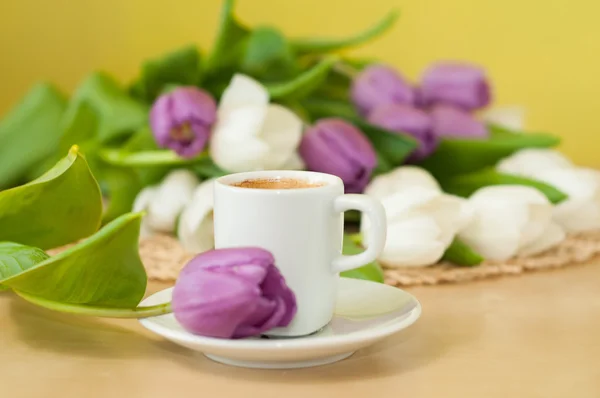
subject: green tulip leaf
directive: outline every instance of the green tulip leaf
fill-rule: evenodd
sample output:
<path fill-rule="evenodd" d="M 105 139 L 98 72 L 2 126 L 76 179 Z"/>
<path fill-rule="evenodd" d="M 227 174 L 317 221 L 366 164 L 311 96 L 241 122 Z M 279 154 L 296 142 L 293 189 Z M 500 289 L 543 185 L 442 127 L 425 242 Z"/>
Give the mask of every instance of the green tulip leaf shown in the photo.
<path fill-rule="evenodd" d="M 444 190 L 449 193 L 460 196 L 467 197 L 482 187 L 493 185 L 521 185 L 533 187 L 545 195 L 551 203 L 557 204 L 567 199 L 567 195 L 558 189 L 546 183 L 529 178 L 513 175 L 498 172 L 492 168 L 488 168 L 475 172 L 451 177 L 440 181 Z"/>
<path fill-rule="evenodd" d="M 341 50 L 346 48 L 360 45 L 376 38 L 384 33 L 392 27 L 400 14 L 397 10 L 392 10 L 382 19 L 374 25 L 364 31 L 349 37 L 336 39 L 310 38 L 300 38 L 291 40 L 292 47 L 298 54 L 315 53 L 327 53 Z"/>
<path fill-rule="evenodd" d="M 470 267 L 475 266 L 481 264 L 484 260 L 484 258 L 463 242 L 458 239 L 454 239 L 450 246 L 446 250 L 442 259 L 449 262 L 459 266 L 466 266 Z"/>
<path fill-rule="evenodd" d="M 102 209 L 100 189 L 86 162 L 79 152 L 78 147 L 73 147 L 65 158 L 61 159 L 54 167 L 37 179 L 27 184 L 0 192 L 0 241 L 11 241 L 46 249 L 64 245 L 93 234 L 99 228 Z"/>
<path fill-rule="evenodd" d="M 128 167 L 136 167 L 167 166 L 187 165 L 196 163 L 209 156 L 206 152 L 203 153 L 194 158 L 184 158 L 180 156 L 172 150 L 157 150 L 132 152 L 118 148 L 102 148 L 99 153 L 100 158 L 107 163 L 115 166 Z"/>
<path fill-rule="evenodd" d="M 66 101 L 63 95 L 52 85 L 42 83 L 36 85 L 25 95 L 21 101 L 8 112 L 0 123 L 0 189 L 8 188 L 25 180 L 33 169 L 46 158 L 54 153 L 57 148 L 59 140 L 60 122 L 66 106 Z"/>
<path fill-rule="evenodd" d="M 493 166 L 501 159 L 521 149 L 528 148 L 545 148 L 557 146 L 560 141 L 558 137 L 543 133 L 530 133 L 516 134 L 503 131 L 491 130 L 490 139 L 442 139 L 436 151 L 419 165 L 430 171 L 437 178 L 442 180 L 454 175 L 463 174 Z"/>
<path fill-rule="evenodd" d="M 148 119 L 148 107 L 128 95 L 113 78 L 104 73 L 97 72 L 90 75 L 80 86 L 76 91 L 68 107 L 61 142 L 62 147 L 81 143 L 81 141 L 92 138 L 101 143 L 106 143 L 129 135 L 146 124 Z M 83 103 L 87 109 L 86 119 L 90 119 L 93 114 L 97 124 L 97 129 L 90 129 L 72 128 L 81 122 Z"/>
<path fill-rule="evenodd" d="M 340 100 L 328 98 L 316 97 L 311 97 L 301 101 L 302 105 L 311 116 L 312 120 L 314 121 L 320 118 L 331 117 L 339 117 L 353 121 L 360 120 L 360 116 L 356 112 L 353 106 L 346 100 Z"/>
<path fill-rule="evenodd" d="M 139 98 L 147 102 L 151 102 L 168 87 L 170 88 L 174 85 L 183 85 L 194 86 L 199 85 L 202 73 L 201 66 L 201 54 L 196 46 L 190 45 L 169 53 L 159 58 L 146 61 L 142 66 L 140 76 L 136 82 L 132 85 L 131 91 L 135 97 Z"/>
<path fill-rule="evenodd" d="M 298 70 L 298 66 L 295 57 L 287 40 L 283 34 L 277 29 L 270 27 L 258 27 L 253 29 L 247 40 L 240 64 L 240 68 L 242 72 L 260 79 L 275 81 L 288 78 L 296 74 Z"/>
<path fill-rule="evenodd" d="M 235 5 L 235 0 L 224 0 L 221 10 L 220 20 L 220 24 L 214 45 L 205 65 L 207 73 L 213 74 L 221 70 L 234 68 L 239 61 L 242 53 L 245 42 L 250 32 L 249 29 L 239 22 L 234 14 L 233 10 Z"/>
<path fill-rule="evenodd" d="M 2 275 L 16 275 L 24 271 L 49 258 L 50 256 L 44 251 L 38 248 L 24 245 L 12 242 L 0 242 L 0 279 Z M 0 285 L 0 290 L 5 290 L 9 289 L 8 287 Z"/>
<path fill-rule="evenodd" d="M 103 222 L 109 222 L 122 215 L 131 211 L 137 194 L 143 189 L 144 185 L 141 183 L 139 174 L 134 170 L 127 168 L 105 166 L 102 171 L 102 182 L 105 186 L 109 194 L 106 200 L 106 206 L 102 218 Z"/>
<path fill-rule="evenodd" d="M 198 162 L 191 166 L 191 170 L 195 173 L 200 177 L 204 179 L 215 178 L 230 174 L 230 172 L 224 170 L 217 166 L 209 156 L 206 156 L 198 161 Z"/>
<path fill-rule="evenodd" d="M 306 71 L 295 77 L 291 80 L 284 82 L 266 84 L 267 89 L 272 99 L 278 100 L 281 99 L 295 99 L 305 97 L 317 88 L 326 78 L 333 65 L 340 59 L 336 56 L 330 56 L 325 58 Z"/>
<path fill-rule="evenodd" d="M 353 270 L 342 272 L 340 275 L 344 277 L 350 278 L 367 280 L 382 283 L 384 282 L 384 277 L 382 269 L 378 262 L 373 262 L 359 268 Z M 343 251 L 343 255 L 352 255 L 359 254 L 365 250 L 355 242 L 350 235 L 344 234 Z"/>
<path fill-rule="evenodd" d="M 138 252 L 138 237 L 142 214 L 129 213 L 118 218 L 87 239 L 69 248 L 57 255 L 43 260 L 32 265 L 22 261 L 18 267 L 0 267 L 0 284 L 13 290 L 44 299 L 63 303 L 122 308 L 133 308 L 139 303 L 145 292 L 147 280 L 146 274 Z M 24 245 L 18 250 L 13 243 L 0 243 L 0 258 L 32 258 L 31 254 L 20 254 L 32 252 L 32 248 Z"/>

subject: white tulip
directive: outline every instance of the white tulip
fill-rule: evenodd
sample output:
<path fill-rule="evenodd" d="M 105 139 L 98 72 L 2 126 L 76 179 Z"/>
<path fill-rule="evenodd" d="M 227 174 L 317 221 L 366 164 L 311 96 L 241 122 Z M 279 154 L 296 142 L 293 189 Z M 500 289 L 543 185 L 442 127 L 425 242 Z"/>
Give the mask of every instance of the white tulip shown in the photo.
<path fill-rule="evenodd" d="M 496 170 L 503 173 L 517 175 L 526 177 L 535 178 L 537 174 L 544 171 L 554 169 L 572 168 L 575 166 L 563 155 L 557 151 L 549 149 L 540 149 L 533 148 L 529 149 L 524 149 L 516 152 L 510 156 L 503 159 L 496 165 Z"/>
<path fill-rule="evenodd" d="M 559 224 L 568 232 L 579 232 L 600 229 L 600 172 L 591 169 L 581 168 L 566 168 L 562 169 L 553 169 L 542 171 L 535 175 L 536 179 L 549 184 L 560 190 L 568 196 L 568 198 L 554 207 L 554 220 Z"/>
<path fill-rule="evenodd" d="M 193 253 L 200 253 L 214 248 L 214 233 L 213 214 L 214 202 L 213 187 L 214 179 L 202 182 L 194 191 L 192 199 L 184 209 L 179 219 L 178 230 L 178 237 L 181 243 L 186 250 Z"/>
<path fill-rule="evenodd" d="M 281 168 L 291 161 L 300 142 L 302 130 L 302 122 L 300 118 L 288 109 L 278 104 L 269 104 L 269 96 L 267 90 L 260 83 L 245 75 L 236 74 L 222 96 L 219 105 L 217 122 L 213 130 L 210 145 L 210 154 L 217 165 L 226 170 L 234 172 L 275 169 Z"/>
<path fill-rule="evenodd" d="M 177 219 L 179 215 L 187 204 L 191 200 L 193 191 L 199 182 L 195 175 L 191 172 L 186 170 L 175 170 L 168 174 L 160 184 L 143 189 L 138 195 L 134 203 L 134 211 L 140 211 L 145 210 L 146 214 L 142 223 L 142 234 L 147 235 L 155 232 L 170 233 L 174 232 Z"/>
<path fill-rule="evenodd" d="M 133 212 L 137 212 L 146 211 L 152 199 L 155 197 L 158 190 L 158 186 L 150 186 L 141 190 L 136 197 L 133 204 Z M 142 218 L 140 229 L 140 238 L 145 238 L 153 235 L 154 233 L 148 224 L 147 215 Z"/>
<path fill-rule="evenodd" d="M 376 198 L 381 199 L 387 196 L 412 187 L 420 187 L 429 188 L 441 192 L 439 184 L 431 174 L 422 168 L 414 166 L 402 166 L 386 174 L 380 175 L 373 179 L 365 189 L 365 193 Z"/>
<path fill-rule="evenodd" d="M 425 186 L 403 187 L 397 192 L 386 195 L 381 200 L 386 212 L 387 223 L 388 227 L 386 243 L 383 252 L 378 259 L 388 267 L 416 267 L 432 265 L 439 261 L 461 227 L 468 222 L 469 214 L 466 210 L 464 199 L 442 193 L 437 187 Z M 361 222 L 361 230 L 364 240 L 364 244 L 368 246 L 370 224 L 367 218 L 363 218 Z M 387 188 L 382 185 L 382 189 Z"/>
<path fill-rule="evenodd" d="M 502 106 L 500 107 L 496 107 L 486 110 L 482 115 L 482 120 L 488 123 L 493 123 L 511 130 L 520 131 L 524 129 L 525 109 L 520 106 Z"/>
<path fill-rule="evenodd" d="M 537 190 L 530 187 L 514 185 L 490 186 L 482 188 L 474 193 L 468 201 L 472 214 L 472 220 L 460 231 L 459 236 L 463 241 L 486 259 L 495 260 L 506 260 L 516 255 L 532 255 L 548 249 L 561 242 L 565 237 L 564 231 L 557 225 L 552 222 L 552 206 L 546 197 Z"/>

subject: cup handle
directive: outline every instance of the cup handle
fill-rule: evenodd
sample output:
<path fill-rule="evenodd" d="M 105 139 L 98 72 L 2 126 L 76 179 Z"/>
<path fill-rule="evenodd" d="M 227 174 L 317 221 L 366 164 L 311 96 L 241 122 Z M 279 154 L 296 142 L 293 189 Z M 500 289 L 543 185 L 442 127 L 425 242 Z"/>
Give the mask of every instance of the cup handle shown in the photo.
<path fill-rule="evenodd" d="M 346 194 L 336 198 L 334 202 L 334 210 L 337 212 L 343 212 L 349 210 L 357 210 L 367 215 L 371 224 L 369 241 L 369 245 L 367 249 L 361 253 L 349 256 L 342 255 L 333 261 L 332 267 L 334 273 L 346 271 L 365 265 L 375 260 L 383 250 L 386 239 L 386 218 L 385 211 L 382 205 L 378 200 L 366 195 L 356 194 Z"/>

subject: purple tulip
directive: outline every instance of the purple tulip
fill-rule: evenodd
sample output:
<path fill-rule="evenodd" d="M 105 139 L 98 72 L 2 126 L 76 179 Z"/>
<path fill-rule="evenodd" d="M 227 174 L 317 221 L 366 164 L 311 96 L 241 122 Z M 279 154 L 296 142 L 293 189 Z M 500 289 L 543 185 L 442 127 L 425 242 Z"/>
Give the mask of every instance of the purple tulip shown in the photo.
<path fill-rule="evenodd" d="M 371 144 L 365 137 L 362 132 L 351 124 L 341 119 L 333 118 L 320 119 L 314 126 L 306 131 L 300 144 L 299 152 L 309 170 L 336 175 L 342 179 L 347 193 L 359 193 L 364 190 L 377 163 L 375 152 Z"/>
<path fill-rule="evenodd" d="M 406 133 L 416 139 L 419 144 L 418 148 L 410 155 L 408 161 L 418 161 L 423 159 L 430 155 L 436 149 L 438 141 L 432 130 L 432 123 L 431 119 L 427 113 L 410 105 L 394 104 L 388 104 L 377 108 L 368 116 L 368 121 L 373 124 L 394 132 Z"/>
<path fill-rule="evenodd" d="M 489 137 L 489 132 L 485 124 L 475 118 L 467 111 L 448 105 L 437 105 L 429 112 L 433 122 L 433 132 L 438 137 L 448 137 L 476 139 L 485 139 Z"/>
<path fill-rule="evenodd" d="M 351 98 L 361 114 L 367 115 L 376 107 L 384 104 L 395 103 L 400 103 L 413 104 L 415 99 L 415 94 L 413 89 L 407 81 L 396 71 L 389 67 L 381 65 L 373 65 L 366 68 L 362 71 L 354 78 L 351 90 Z"/>
<path fill-rule="evenodd" d="M 210 94 L 195 87 L 181 87 L 160 96 L 154 103 L 150 112 L 150 124 L 157 144 L 163 148 L 170 148 L 183 157 L 189 158 L 198 155 L 205 147 L 209 139 L 211 128 L 216 119 L 216 103 Z"/>
<path fill-rule="evenodd" d="M 429 105 L 440 103 L 446 103 L 469 110 L 481 108 L 489 104 L 491 98 L 490 89 L 485 72 L 483 69 L 473 65 L 454 63 L 440 63 L 433 65 L 426 70 L 422 79 L 421 92 L 423 102 Z"/>
<path fill-rule="evenodd" d="M 200 254 L 192 259 L 181 272 L 173 290 L 172 308 L 177 321 L 187 330 L 195 334 L 219 338 L 240 338 L 258 335 L 273 328 L 289 326 L 297 310 L 295 296 L 274 264 L 274 258 L 270 252 L 260 248 L 231 248 L 225 249 L 213 250 Z"/>

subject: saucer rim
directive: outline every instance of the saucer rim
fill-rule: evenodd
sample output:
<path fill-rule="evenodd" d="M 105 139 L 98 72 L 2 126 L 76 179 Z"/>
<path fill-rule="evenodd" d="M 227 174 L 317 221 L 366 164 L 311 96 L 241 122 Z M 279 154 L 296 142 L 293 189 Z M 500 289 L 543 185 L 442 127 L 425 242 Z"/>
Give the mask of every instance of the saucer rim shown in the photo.
<path fill-rule="evenodd" d="M 285 348 L 316 348 L 342 346 L 349 344 L 355 344 L 384 338 L 410 326 L 420 318 L 422 311 L 422 306 L 415 296 L 401 289 L 371 281 L 341 277 L 340 279 L 349 280 L 353 283 L 372 283 L 388 288 L 400 290 L 411 298 L 415 304 L 414 308 L 409 311 L 403 320 L 394 320 L 389 324 L 355 332 L 341 336 L 337 335 L 325 336 L 315 339 L 304 336 L 293 337 L 279 340 L 261 339 L 222 339 L 192 334 L 184 330 L 175 330 L 154 321 L 154 317 L 139 319 L 140 323 L 147 329 L 170 340 L 197 345 L 202 345 L 220 348 L 251 350 L 257 349 L 259 350 Z M 170 287 L 159 291 L 144 299 L 140 304 L 142 305 L 153 296 L 174 289 Z"/>

